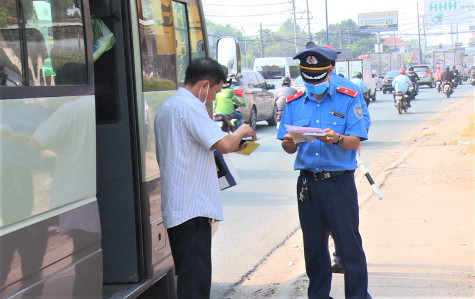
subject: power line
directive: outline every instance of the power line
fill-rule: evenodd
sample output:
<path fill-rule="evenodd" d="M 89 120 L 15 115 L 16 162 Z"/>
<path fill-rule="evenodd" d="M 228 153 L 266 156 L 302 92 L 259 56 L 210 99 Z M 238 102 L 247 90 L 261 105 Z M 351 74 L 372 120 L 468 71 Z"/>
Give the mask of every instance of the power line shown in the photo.
<path fill-rule="evenodd" d="M 215 4 L 211 3 L 207 4 L 204 4 L 204 6 L 221 6 L 225 7 L 232 6 L 237 6 L 241 7 L 246 6 L 252 7 L 253 6 L 273 6 L 278 5 L 289 4 L 292 2 L 282 2 L 280 3 L 259 4 Z"/>
<path fill-rule="evenodd" d="M 236 17 L 240 18 L 251 17 L 258 17 L 265 16 L 276 15 L 288 13 L 290 12 L 287 10 L 285 11 L 275 12 L 271 12 L 264 14 L 239 15 L 240 16 L 232 15 L 234 16 L 228 15 L 211 15 L 207 14 L 206 16 L 213 17 Z"/>

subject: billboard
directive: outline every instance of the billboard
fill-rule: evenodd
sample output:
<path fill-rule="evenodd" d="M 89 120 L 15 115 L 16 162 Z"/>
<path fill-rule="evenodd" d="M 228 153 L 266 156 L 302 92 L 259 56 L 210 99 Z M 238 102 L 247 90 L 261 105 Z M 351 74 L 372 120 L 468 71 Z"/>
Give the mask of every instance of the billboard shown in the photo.
<path fill-rule="evenodd" d="M 385 31 L 398 31 L 398 11 L 390 11 L 388 12 L 384 12 L 366 13 L 358 14 L 358 20 L 359 30 L 366 31 L 378 32 Z"/>
<path fill-rule="evenodd" d="M 424 13 L 425 11 L 425 23 L 428 25 L 444 25 L 458 23 L 463 22 L 470 23 L 475 21 L 475 2 L 472 0 L 425 0 Z"/>

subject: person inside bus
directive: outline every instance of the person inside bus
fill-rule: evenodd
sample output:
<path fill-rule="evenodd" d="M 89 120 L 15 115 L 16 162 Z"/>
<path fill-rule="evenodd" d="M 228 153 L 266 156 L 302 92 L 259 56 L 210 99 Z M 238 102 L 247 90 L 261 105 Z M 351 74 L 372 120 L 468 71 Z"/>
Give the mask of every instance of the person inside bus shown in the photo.
<path fill-rule="evenodd" d="M 223 84 L 223 88 L 220 92 L 216 94 L 216 98 L 214 102 L 215 110 L 214 108 L 215 113 L 226 115 L 230 117 L 237 120 L 237 128 L 243 124 L 243 118 L 241 113 L 234 108 L 237 106 L 243 107 L 247 104 L 238 98 L 234 93 L 232 87 L 234 83 L 234 76 L 228 76 L 227 81 Z"/>
<path fill-rule="evenodd" d="M 212 225 L 215 220 L 222 221 L 223 215 L 219 184 L 216 172 L 214 149 L 223 154 L 246 148 L 240 143 L 243 138 L 250 137 L 255 140 L 256 134 L 249 124 L 244 124 L 229 134 L 222 131 L 209 116 L 207 109 L 212 103 L 226 80 L 226 76 L 221 65 L 211 58 L 200 58 L 191 62 L 185 73 L 185 84 L 158 109 L 154 124 L 157 158 L 160 169 L 162 182 L 162 209 L 164 224 L 168 234 L 177 277 L 177 298 L 209 298 L 211 286 L 211 247 Z"/>

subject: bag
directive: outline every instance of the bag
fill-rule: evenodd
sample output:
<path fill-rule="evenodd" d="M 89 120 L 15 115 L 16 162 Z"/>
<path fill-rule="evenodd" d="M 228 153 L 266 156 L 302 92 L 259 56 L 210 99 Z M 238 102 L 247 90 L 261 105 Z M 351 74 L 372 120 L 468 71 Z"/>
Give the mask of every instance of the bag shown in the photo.
<path fill-rule="evenodd" d="M 112 48 L 115 44 L 116 40 L 113 34 L 102 20 L 97 18 L 91 18 L 91 22 L 93 35 L 93 58 L 94 62 L 98 60 L 101 55 Z"/>
<path fill-rule="evenodd" d="M 216 163 L 217 173 L 220 189 L 220 190 L 224 190 L 233 186 L 237 185 L 238 180 L 239 178 L 235 169 L 231 161 L 228 156 L 229 155 L 224 155 L 217 151 L 214 151 L 215 163 Z"/>

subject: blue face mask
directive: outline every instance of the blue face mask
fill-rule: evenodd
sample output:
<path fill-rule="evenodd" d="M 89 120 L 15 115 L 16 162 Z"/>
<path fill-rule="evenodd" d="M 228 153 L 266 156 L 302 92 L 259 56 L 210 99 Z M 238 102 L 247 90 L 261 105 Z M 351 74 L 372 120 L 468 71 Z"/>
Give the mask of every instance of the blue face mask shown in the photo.
<path fill-rule="evenodd" d="M 317 95 L 321 95 L 322 94 L 327 90 L 329 86 L 329 82 L 327 81 L 317 84 L 304 83 L 304 84 L 306 88 L 307 92 Z"/>

